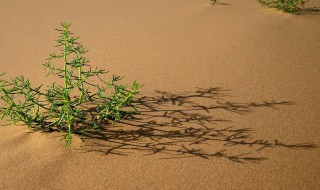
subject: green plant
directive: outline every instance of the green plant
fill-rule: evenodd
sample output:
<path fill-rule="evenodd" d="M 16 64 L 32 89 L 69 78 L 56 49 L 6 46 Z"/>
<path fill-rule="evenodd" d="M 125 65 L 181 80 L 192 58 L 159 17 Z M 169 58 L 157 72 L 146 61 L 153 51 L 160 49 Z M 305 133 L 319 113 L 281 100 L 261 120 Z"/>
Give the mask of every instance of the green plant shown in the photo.
<path fill-rule="evenodd" d="M 56 47 L 60 48 L 59 53 L 52 53 L 43 65 L 48 71 L 47 75 L 53 75 L 63 80 L 61 85 L 54 82 L 45 89 L 44 92 L 41 91 L 42 85 L 38 87 L 33 87 L 28 79 L 23 76 L 16 77 L 10 80 L 6 80 L 0 79 L 0 118 L 9 120 L 14 124 L 23 123 L 33 129 L 66 131 L 65 141 L 65 145 L 69 147 L 73 133 L 83 134 L 87 131 L 99 130 L 106 124 L 112 122 L 119 121 L 127 116 L 138 113 L 133 104 L 134 96 L 138 94 L 138 89 L 142 86 L 134 80 L 130 89 L 125 85 L 118 84 L 122 78 L 113 74 L 111 81 L 107 82 L 101 77 L 108 72 L 102 69 L 93 68 L 88 64 L 89 60 L 84 56 L 87 51 L 78 41 L 79 37 L 73 37 L 69 29 L 71 24 L 67 22 L 61 23 L 62 29 L 55 29 L 61 33 L 56 42 Z M 56 66 L 53 62 L 58 60 L 62 60 L 62 66 Z M 98 85 L 91 82 L 94 79 L 103 84 Z"/>
<path fill-rule="evenodd" d="M 304 6 L 305 3 L 309 1 L 310 0 L 258 0 L 262 5 L 273 8 L 276 8 L 285 12 L 291 13 L 295 13 L 299 8 L 299 5 Z"/>
<path fill-rule="evenodd" d="M 220 2 L 219 1 L 219 0 L 210 0 L 212 5 Z"/>

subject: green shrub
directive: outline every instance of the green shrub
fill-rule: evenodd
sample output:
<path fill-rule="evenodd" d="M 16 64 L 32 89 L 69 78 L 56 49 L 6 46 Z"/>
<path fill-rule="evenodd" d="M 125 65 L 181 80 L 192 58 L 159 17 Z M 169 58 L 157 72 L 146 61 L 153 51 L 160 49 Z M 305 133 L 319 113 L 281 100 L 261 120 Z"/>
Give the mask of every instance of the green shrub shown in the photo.
<path fill-rule="evenodd" d="M 276 8 L 285 12 L 291 13 L 295 13 L 299 8 L 300 4 L 302 6 L 304 6 L 305 3 L 309 1 L 310 0 L 257 0 L 263 5 L 269 7 Z"/>
<path fill-rule="evenodd" d="M 84 56 L 87 51 L 78 41 L 79 37 L 72 37 L 72 33 L 69 31 L 70 23 L 64 22 L 61 23 L 62 29 L 56 29 L 61 33 L 56 42 L 56 46 L 61 50 L 57 53 L 51 53 L 44 66 L 48 71 L 48 75 L 54 75 L 62 80 L 63 85 L 59 85 L 54 82 L 43 91 L 41 91 L 42 85 L 38 87 L 33 87 L 28 79 L 23 76 L 16 77 L 10 80 L 6 80 L 0 79 L 0 118 L 9 120 L 14 124 L 23 123 L 32 129 L 64 131 L 66 133 L 65 140 L 66 146 L 71 144 L 72 133 L 83 134 L 87 131 L 99 130 L 106 124 L 120 120 L 129 115 L 138 113 L 132 104 L 134 96 L 138 94 L 138 89 L 142 86 L 134 81 L 130 89 L 125 85 L 118 84 L 122 78 L 114 74 L 111 80 L 107 83 L 102 77 L 108 72 L 101 69 L 93 68 L 88 64 L 89 60 Z M 98 85 L 91 82 L 94 78 L 104 85 Z M 61 60 L 63 66 L 58 66 L 53 62 Z"/>
<path fill-rule="evenodd" d="M 219 1 L 219 0 L 210 0 L 212 5 L 220 2 Z"/>

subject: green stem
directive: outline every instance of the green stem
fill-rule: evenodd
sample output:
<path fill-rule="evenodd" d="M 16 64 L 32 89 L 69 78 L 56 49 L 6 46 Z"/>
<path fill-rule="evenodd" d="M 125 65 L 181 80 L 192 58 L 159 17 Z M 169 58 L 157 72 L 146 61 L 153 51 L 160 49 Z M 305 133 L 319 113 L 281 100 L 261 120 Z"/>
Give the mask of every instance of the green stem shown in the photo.
<path fill-rule="evenodd" d="M 126 97 L 121 103 L 116 106 L 116 107 L 118 110 L 120 106 L 123 106 L 121 105 L 128 101 L 129 97 L 130 99 L 133 93 L 131 92 L 129 92 L 129 93 Z"/>
<path fill-rule="evenodd" d="M 15 102 L 10 98 L 6 90 L 5 89 L 1 89 L 1 90 L 5 95 L 6 100 L 5 101 L 10 103 L 12 107 L 13 105 L 16 109 L 17 107 L 17 106 Z M 28 124 L 27 119 L 26 121 L 27 116 L 26 114 L 18 110 L 15 111 L 19 114 L 17 115 L 16 115 L 20 120 L 27 124 Z M 22 116 L 24 117 L 21 117 Z"/>
<path fill-rule="evenodd" d="M 81 89 L 80 90 L 81 95 L 80 93 L 80 96 L 79 103 L 81 103 L 84 95 L 84 91 L 83 93 L 84 88 L 82 78 L 82 67 L 80 64 L 79 69 L 79 75 L 78 73 L 79 77 L 78 75 L 79 79 L 81 88 L 80 86 Z"/>
<path fill-rule="evenodd" d="M 63 33 L 64 39 L 64 75 L 64 83 L 65 90 L 64 88 L 65 93 L 64 98 L 64 102 L 65 106 L 64 107 L 66 114 L 67 123 L 68 131 L 67 142 L 68 144 L 68 139 L 71 138 L 72 130 L 71 124 L 72 122 L 70 118 L 70 100 L 68 89 L 68 84 L 67 67 L 67 57 L 68 51 L 67 53 L 68 41 L 68 32 L 66 27 L 64 30 L 64 35 Z"/>
<path fill-rule="evenodd" d="M 65 34 L 63 35 L 64 37 L 64 86 L 66 91 L 68 87 L 67 80 L 67 46 L 68 44 L 67 39 Z M 66 34 L 66 30 L 65 28 L 65 32 Z"/>

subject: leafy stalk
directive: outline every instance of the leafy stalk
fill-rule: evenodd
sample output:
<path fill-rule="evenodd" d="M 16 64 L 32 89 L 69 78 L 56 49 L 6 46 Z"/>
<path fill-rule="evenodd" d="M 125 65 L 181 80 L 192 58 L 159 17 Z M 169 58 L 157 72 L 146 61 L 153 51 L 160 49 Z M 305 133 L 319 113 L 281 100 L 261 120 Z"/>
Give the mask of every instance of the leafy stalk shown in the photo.
<path fill-rule="evenodd" d="M 272 8 L 276 8 L 285 12 L 292 13 L 296 13 L 299 8 L 299 5 L 304 6 L 305 3 L 309 1 L 310 0 L 258 0 L 258 2 L 264 6 L 270 7 Z"/>
<path fill-rule="evenodd" d="M 40 86 L 34 89 L 27 78 L 27 81 L 23 76 L 17 77 L 8 81 L 0 79 L 0 115 L 1 119 L 7 118 L 15 124 L 21 122 L 34 129 L 65 131 L 66 135 L 64 139 L 66 147 L 71 144 L 72 134 L 82 134 L 88 131 L 96 130 L 102 128 L 103 121 L 110 120 L 114 122 L 119 121 L 129 115 L 135 114 L 137 110 L 133 105 L 134 96 L 138 94 L 138 89 L 142 86 L 136 82 L 133 83 L 131 90 L 127 90 L 127 85 L 118 84 L 122 78 L 118 76 L 114 75 L 109 83 L 102 77 L 109 72 L 102 69 L 93 68 L 85 63 L 90 62 L 83 56 L 87 51 L 78 41 L 79 37 L 73 37 L 69 29 L 71 24 L 67 22 L 61 22 L 62 29 L 55 29 L 61 33 L 58 38 L 56 47 L 62 47 L 59 53 L 52 53 L 43 65 L 48 71 L 47 75 L 53 75 L 59 78 L 63 79 L 63 87 L 53 82 L 43 93 Z M 91 83 L 87 80 L 95 77 L 99 80 L 103 82 L 103 86 Z M 62 60 L 62 67 L 57 67 L 53 62 Z M 78 94 L 73 97 L 69 96 L 72 94 Z"/>

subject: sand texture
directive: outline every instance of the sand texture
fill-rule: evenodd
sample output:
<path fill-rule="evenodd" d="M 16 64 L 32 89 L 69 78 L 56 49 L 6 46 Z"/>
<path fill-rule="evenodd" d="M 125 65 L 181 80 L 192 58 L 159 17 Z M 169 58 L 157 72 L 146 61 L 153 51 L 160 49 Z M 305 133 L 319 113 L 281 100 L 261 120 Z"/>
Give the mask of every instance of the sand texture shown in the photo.
<path fill-rule="evenodd" d="M 144 84 L 138 103 L 141 113 L 138 119 L 108 126 L 98 134 L 88 134 L 83 143 L 79 136 L 74 136 L 70 148 L 64 148 L 63 133 L 32 132 L 25 126 L 9 126 L 0 128 L 0 189 L 190 189 L 247 189 L 298 189 L 315 190 L 320 188 L 320 73 L 320 0 L 310 0 L 299 16 L 261 7 L 255 0 L 221 0 L 224 4 L 211 6 L 209 0 L 58 0 L 51 1 L 34 0 L 0 0 L 0 73 L 6 72 L 5 79 L 20 75 L 28 76 L 35 85 L 52 83 L 52 79 L 45 78 L 43 63 L 52 52 L 60 22 L 66 20 L 72 22 L 71 30 L 80 38 L 81 43 L 90 50 L 88 54 L 92 65 L 100 67 L 125 77 L 124 82 L 136 80 Z"/>

